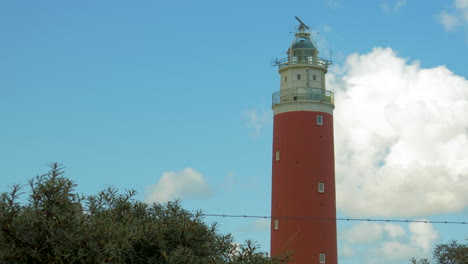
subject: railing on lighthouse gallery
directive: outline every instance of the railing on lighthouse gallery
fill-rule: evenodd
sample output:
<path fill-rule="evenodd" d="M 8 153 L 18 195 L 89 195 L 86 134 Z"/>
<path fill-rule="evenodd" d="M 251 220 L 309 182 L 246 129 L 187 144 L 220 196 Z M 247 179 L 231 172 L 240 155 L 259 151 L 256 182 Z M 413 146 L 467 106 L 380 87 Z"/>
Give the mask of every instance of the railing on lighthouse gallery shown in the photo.
<path fill-rule="evenodd" d="M 315 101 L 323 103 L 327 103 L 333 105 L 334 105 L 334 93 L 328 90 L 323 89 L 319 88 L 292 88 L 288 89 L 284 89 L 273 93 L 272 98 L 272 105 L 283 103 L 299 101 Z"/>

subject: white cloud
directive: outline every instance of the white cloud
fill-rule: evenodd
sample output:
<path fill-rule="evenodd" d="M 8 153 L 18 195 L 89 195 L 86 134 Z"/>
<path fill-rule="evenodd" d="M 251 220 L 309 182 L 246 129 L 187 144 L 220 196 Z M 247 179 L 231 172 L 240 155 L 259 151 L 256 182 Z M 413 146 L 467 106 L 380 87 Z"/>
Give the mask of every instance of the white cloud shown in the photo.
<path fill-rule="evenodd" d="M 410 232 L 410 236 L 408 241 L 400 241 L 391 239 L 383 242 L 376 250 L 377 254 L 382 254 L 386 259 L 391 260 L 406 260 L 415 257 L 426 256 L 430 256 L 433 246 L 439 236 L 437 231 L 433 228 L 432 224 L 413 223 L 409 223 L 408 227 Z M 401 230 L 404 228 L 400 226 Z"/>
<path fill-rule="evenodd" d="M 468 21 L 468 0 L 456 0 L 455 3 L 456 8 L 461 12 L 464 17 L 465 20 Z"/>
<path fill-rule="evenodd" d="M 348 245 L 345 245 L 341 247 L 338 252 L 339 252 L 339 256 L 342 257 L 347 258 L 351 257 L 355 255 L 355 251 L 352 247 Z"/>
<path fill-rule="evenodd" d="M 462 211 L 468 204 L 468 114 L 468 81 L 450 71 L 444 66 L 427 69 L 421 68 L 418 63 L 410 63 L 405 59 L 398 57 L 392 49 L 375 48 L 372 52 L 363 55 L 355 54 L 350 55 L 341 69 L 333 69 L 329 76 L 329 87 L 335 91 L 335 134 L 337 193 L 337 208 L 347 214 L 355 216 L 414 217 Z M 333 72 L 341 74 L 339 78 Z"/>
<path fill-rule="evenodd" d="M 211 192 L 210 188 L 203 175 L 191 168 L 187 168 L 180 171 L 173 171 L 163 172 L 163 173 L 158 183 L 149 187 L 149 193 L 145 196 L 145 201 L 149 203 L 156 202 L 165 202 L 176 199 L 198 198 L 210 196 Z"/>
<path fill-rule="evenodd" d="M 259 111 L 256 110 L 258 109 L 251 109 L 253 110 L 248 110 L 244 112 L 244 116 L 248 119 L 247 123 L 247 127 L 253 130 L 253 135 L 257 137 L 260 133 L 262 128 L 266 125 L 271 124 L 272 116 L 271 110 L 262 109 L 259 114 Z"/>
<path fill-rule="evenodd" d="M 404 229 L 401 225 L 395 224 L 385 224 L 384 227 L 384 229 L 386 233 L 388 236 L 389 237 L 393 239 L 405 236 L 406 234 L 406 233 Z"/>
<path fill-rule="evenodd" d="M 420 250 L 416 246 L 403 243 L 396 241 L 385 241 L 376 251 L 376 255 L 377 255 L 384 259 L 388 261 L 393 260 L 407 260 L 411 258 L 416 256 L 420 256 Z"/>
<path fill-rule="evenodd" d="M 438 17 L 438 20 L 443 26 L 446 31 L 452 31 L 461 24 L 460 19 L 456 16 L 449 13 L 445 10 L 442 10 Z"/>
<path fill-rule="evenodd" d="M 385 263 L 389 264 L 404 263 L 408 263 L 408 260 L 413 257 L 430 257 L 432 250 L 431 250 L 439 236 L 438 233 L 431 224 L 417 223 L 410 223 L 406 225 L 409 231 L 408 234 L 405 230 L 404 226 L 399 224 L 384 223 L 371 223 L 363 222 L 355 225 L 341 233 L 342 239 L 347 242 L 340 248 L 340 256 L 353 259 L 359 257 L 359 263 Z M 350 233 L 353 240 L 349 241 Z M 368 238 L 363 240 L 363 236 Z M 386 233 L 385 237 L 382 233 Z"/>
<path fill-rule="evenodd" d="M 453 6 L 454 4 L 455 10 L 452 11 L 454 12 L 449 12 L 445 10 L 441 11 L 442 12 L 438 15 L 437 20 L 443 25 L 445 30 L 448 31 L 453 31 L 458 27 L 464 24 L 466 25 L 468 21 L 468 0 L 455 0 Z"/>
<path fill-rule="evenodd" d="M 422 248 L 424 253 L 427 254 L 431 252 L 432 245 L 436 242 L 439 236 L 437 231 L 433 228 L 432 224 L 410 223 L 409 225 L 409 229 L 411 233 L 411 240 L 412 244 L 419 247 L 420 248 Z"/>
<path fill-rule="evenodd" d="M 352 228 L 344 231 L 342 235 L 342 239 L 348 242 L 353 244 L 360 243 L 368 243 L 381 240 L 383 235 L 383 226 L 376 223 L 370 223 L 364 222 L 353 226 Z"/>

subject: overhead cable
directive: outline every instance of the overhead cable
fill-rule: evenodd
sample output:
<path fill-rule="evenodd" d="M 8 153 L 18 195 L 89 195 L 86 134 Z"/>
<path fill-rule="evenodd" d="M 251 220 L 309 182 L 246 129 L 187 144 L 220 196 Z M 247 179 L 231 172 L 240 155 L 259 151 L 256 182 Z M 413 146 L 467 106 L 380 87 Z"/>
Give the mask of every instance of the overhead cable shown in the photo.
<path fill-rule="evenodd" d="M 347 221 L 370 222 L 386 222 L 409 223 L 415 223 L 438 224 L 468 224 L 468 221 L 441 221 L 425 220 L 403 219 L 382 219 L 360 218 L 324 218 L 302 217 L 280 216 L 266 216 L 244 215 L 240 215 L 218 214 L 208 214 L 204 213 L 200 216 L 211 217 L 236 218 L 246 218 L 269 219 L 288 219 L 313 221 Z"/>

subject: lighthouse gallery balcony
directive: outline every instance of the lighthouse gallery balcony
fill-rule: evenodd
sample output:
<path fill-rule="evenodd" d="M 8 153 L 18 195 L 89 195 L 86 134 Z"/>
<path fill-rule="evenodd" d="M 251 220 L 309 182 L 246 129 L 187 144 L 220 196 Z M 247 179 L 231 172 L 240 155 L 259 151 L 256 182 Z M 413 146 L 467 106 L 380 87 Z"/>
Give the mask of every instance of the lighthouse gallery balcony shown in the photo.
<path fill-rule="evenodd" d="M 332 63 L 331 61 L 323 58 L 315 57 L 315 58 L 312 56 L 304 55 L 302 56 L 294 56 L 286 58 L 278 59 L 274 62 L 274 65 L 281 69 L 288 66 L 292 66 L 299 65 L 297 66 L 307 65 L 316 66 L 324 68 L 328 68 Z"/>
<path fill-rule="evenodd" d="M 291 89 L 284 89 L 273 93 L 272 98 L 272 105 L 283 103 L 299 101 L 314 101 L 334 105 L 334 93 L 328 90 L 323 89 L 319 88 L 293 88 Z"/>

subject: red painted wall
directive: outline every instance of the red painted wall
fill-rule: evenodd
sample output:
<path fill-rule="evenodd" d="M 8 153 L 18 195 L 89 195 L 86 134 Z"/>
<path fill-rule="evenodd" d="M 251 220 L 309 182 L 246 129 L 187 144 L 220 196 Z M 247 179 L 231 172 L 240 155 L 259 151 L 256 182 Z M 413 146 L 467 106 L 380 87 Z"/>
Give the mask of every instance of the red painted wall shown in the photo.
<path fill-rule="evenodd" d="M 327 113 L 306 111 L 278 113 L 274 118 L 272 182 L 272 199 L 271 252 L 272 256 L 281 256 L 288 252 L 292 253 L 292 261 L 288 263 L 303 264 L 319 263 L 319 253 L 326 253 L 326 263 L 337 264 L 337 247 L 336 220 L 306 220 L 273 218 L 279 216 L 310 218 L 336 218 L 335 186 L 333 126 L 333 116 Z M 325 183 L 325 193 L 318 193 L 318 183 Z M 323 115 L 323 126 L 317 125 L 316 116 Z M 279 219 L 279 230 L 274 230 L 274 219 Z M 280 151 L 280 160 L 276 162 L 276 151 Z"/>

